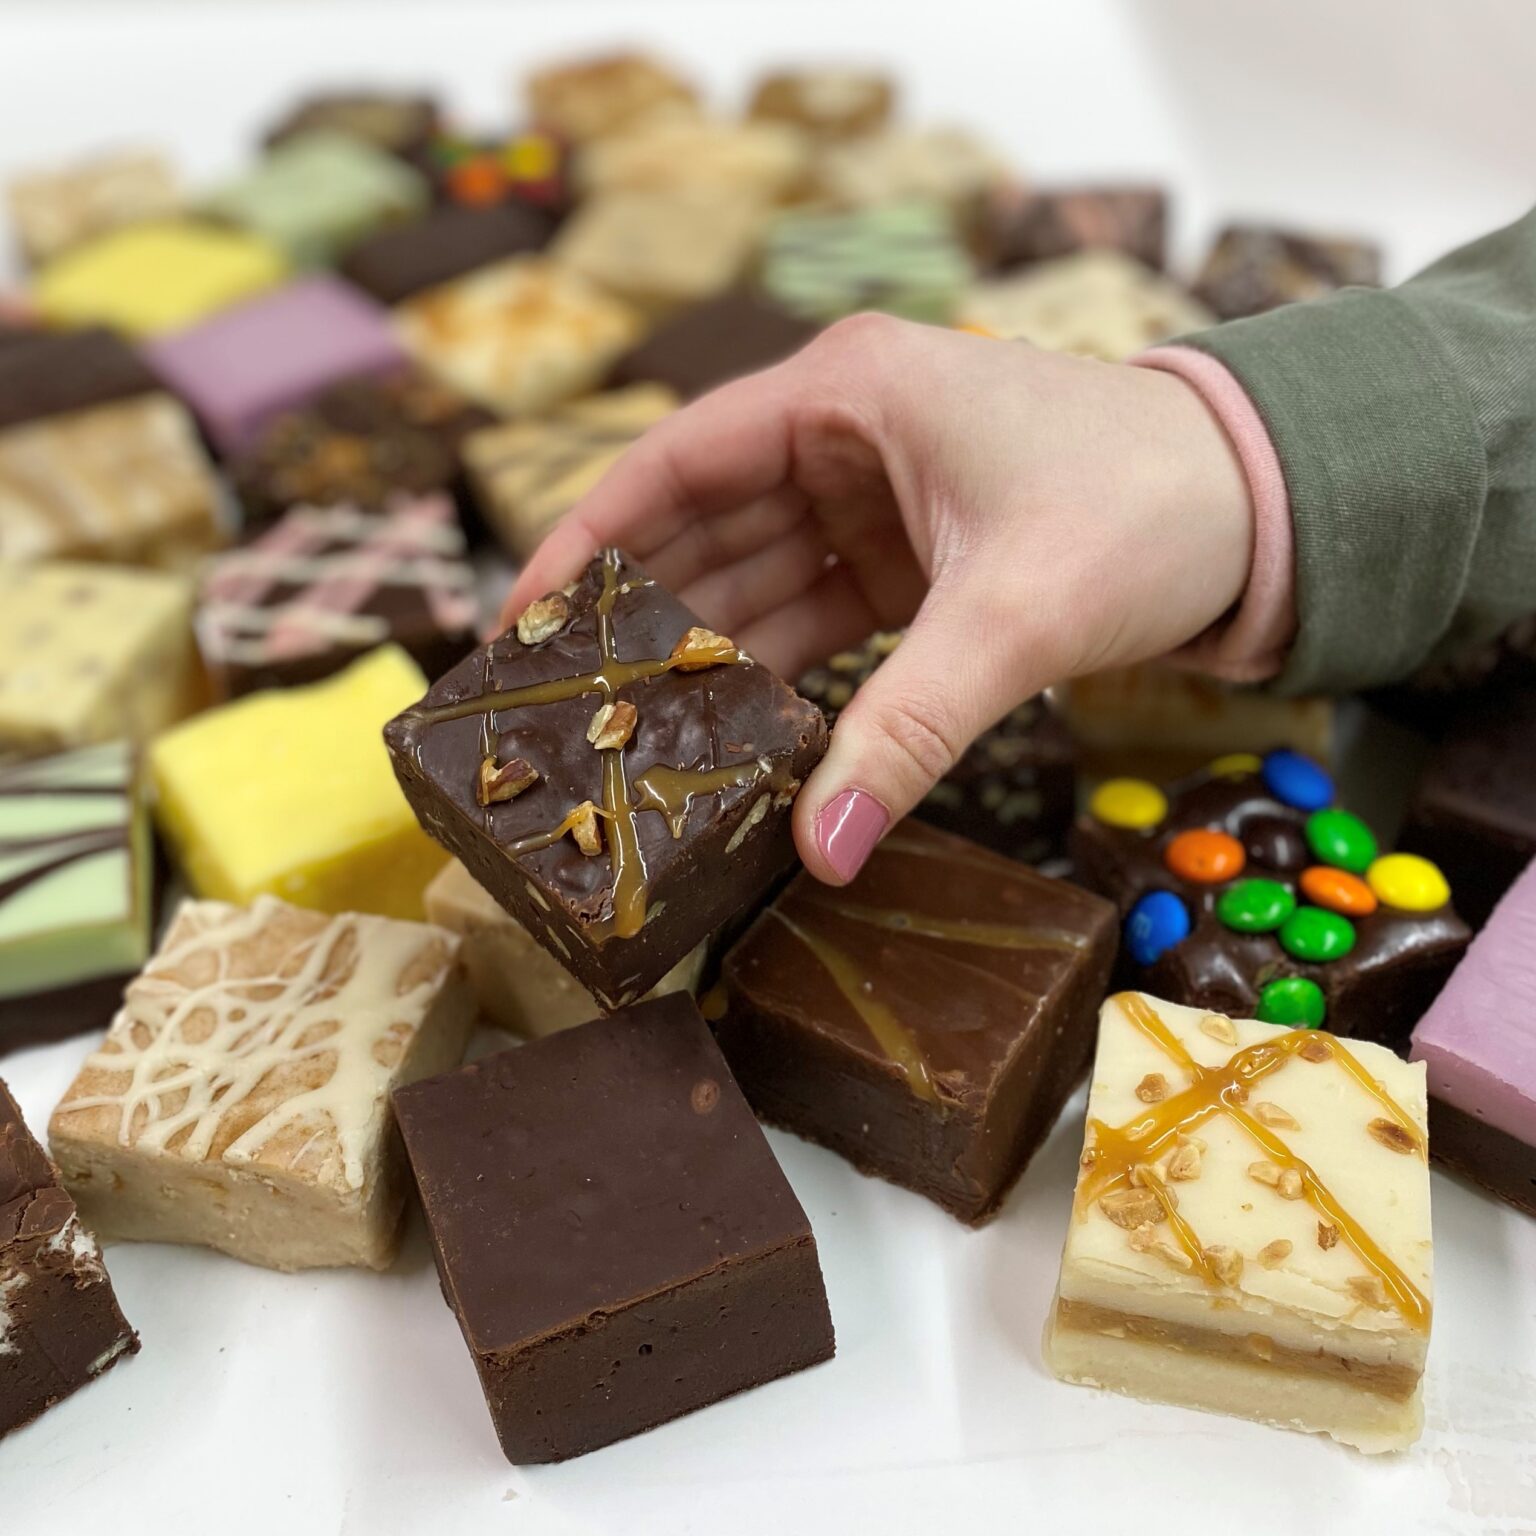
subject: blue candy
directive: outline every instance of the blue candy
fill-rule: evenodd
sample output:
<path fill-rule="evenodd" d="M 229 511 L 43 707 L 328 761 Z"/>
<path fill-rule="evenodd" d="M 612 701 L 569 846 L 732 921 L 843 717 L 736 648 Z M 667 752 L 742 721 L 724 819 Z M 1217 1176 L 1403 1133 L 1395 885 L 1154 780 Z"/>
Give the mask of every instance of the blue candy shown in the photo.
<path fill-rule="evenodd" d="M 1186 938 L 1191 930 L 1191 921 L 1188 911 L 1178 896 L 1167 890 L 1155 890 L 1140 897 L 1127 915 L 1124 931 L 1126 946 L 1134 962 L 1142 966 L 1150 966 L 1166 951 Z"/>
<path fill-rule="evenodd" d="M 1293 808 L 1307 812 L 1323 809 L 1333 802 L 1335 791 L 1333 781 L 1327 772 L 1309 758 L 1290 750 L 1276 750 L 1264 757 L 1262 765 L 1262 780 L 1275 799 Z"/>

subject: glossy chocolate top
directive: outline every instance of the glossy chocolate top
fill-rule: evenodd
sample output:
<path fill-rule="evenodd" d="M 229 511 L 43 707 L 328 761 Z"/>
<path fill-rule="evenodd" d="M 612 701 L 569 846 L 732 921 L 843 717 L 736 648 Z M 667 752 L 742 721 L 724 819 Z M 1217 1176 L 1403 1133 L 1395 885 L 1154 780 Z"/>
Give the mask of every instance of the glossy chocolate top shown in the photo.
<path fill-rule="evenodd" d="M 1457 715 L 1431 753 L 1416 793 L 1416 806 L 1432 815 L 1449 813 L 1502 836 L 1519 848 L 1536 837 L 1536 776 L 1530 767 L 1536 751 L 1536 687 L 1510 687 L 1491 699 L 1483 698 Z"/>
<path fill-rule="evenodd" d="M 25 1125 L 18 1105 L 4 1082 L 0 1080 L 0 1207 L 19 1198 L 58 1183 L 57 1174 L 41 1146 Z"/>
<path fill-rule="evenodd" d="M 66 333 L 40 333 L 21 337 L 0 349 L 0 429 L 162 389 L 163 385 L 126 341 L 104 327 Z"/>

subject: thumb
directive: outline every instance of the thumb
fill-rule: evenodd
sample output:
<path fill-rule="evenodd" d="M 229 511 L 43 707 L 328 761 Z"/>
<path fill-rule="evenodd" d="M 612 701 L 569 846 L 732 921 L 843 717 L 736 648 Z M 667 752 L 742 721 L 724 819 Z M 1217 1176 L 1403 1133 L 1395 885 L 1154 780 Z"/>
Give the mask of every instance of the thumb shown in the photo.
<path fill-rule="evenodd" d="M 886 831 L 916 806 L 980 734 L 1037 689 L 1021 673 L 1011 648 L 996 642 L 1003 626 L 988 623 L 986 603 L 963 589 L 932 589 L 901 644 L 859 689 L 836 723 L 827 753 L 796 799 L 795 840 L 804 863 L 818 879 L 840 886 L 854 878 Z"/>

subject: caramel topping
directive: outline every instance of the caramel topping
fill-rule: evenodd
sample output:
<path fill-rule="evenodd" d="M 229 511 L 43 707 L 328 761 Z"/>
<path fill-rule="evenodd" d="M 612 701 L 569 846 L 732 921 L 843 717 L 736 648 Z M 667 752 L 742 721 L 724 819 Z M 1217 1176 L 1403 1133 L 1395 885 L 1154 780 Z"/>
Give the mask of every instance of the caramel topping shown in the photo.
<path fill-rule="evenodd" d="M 673 839 L 680 838 L 695 799 L 700 795 L 715 794 L 731 788 L 751 788 L 766 778 L 775 778 L 773 761 L 766 757 L 739 764 L 708 770 L 688 770 L 656 765 L 646 770 L 636 778 L 634 786 L 637 793 L 636 809 L 657 811 L 664 815 Z"/>
<path fill-rule="evenodd" d="M 992 948 L 1027 951 L 1044 949 L 1071 952 L 1084 946 L 1087 937 L 1061 930 L 938 918 L 903 910 L 871 907 L 843 900 L 839 897 L 816 895 L 801 897 L 806 903 L 878 927 L 915 934 L 919 936 Z"/>

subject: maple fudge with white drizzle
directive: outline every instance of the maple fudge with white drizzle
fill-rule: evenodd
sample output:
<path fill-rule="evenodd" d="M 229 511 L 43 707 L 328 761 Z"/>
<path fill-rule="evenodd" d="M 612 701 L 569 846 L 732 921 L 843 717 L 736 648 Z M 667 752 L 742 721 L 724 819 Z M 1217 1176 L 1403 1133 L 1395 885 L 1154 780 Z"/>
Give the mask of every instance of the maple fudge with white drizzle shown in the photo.
<path fill-rule="evenodd" d="M 1063 1379 L 1136 1396 L 1322 1434 L 1371 1453 L 1406 1448 L 1422 1429 L 1421 1385 L 1431 1321 L 1432 1265 L 1424 1068 L 1372 1043 L 1244 1020 L 1126 992 L 1104 1003 L 1075 1203 L 1045 1342 L 1046 1363 Z"/>
<path fill-rule="evenodd" d="M 392 1088 L 457 1065 L 475 1015 L 454 935 L 429 925 L 358 914 L 324 915 L 261 896 L 248 909 L 211 901 L 183 903 L 155 957 L 129 986 L 102 1048 L 88 1058 L 50 1120 L 49 1140 L 66 1182 L 91 1226 L 106 1238 L 201 1244 L 280 1271 L 339 1264 L 386 1268 L 393 1258 L 409 1182 L 388 1103 Z"/>
<path fill-rule="evenodd" d="M 417 818 L 609 1010 L 645 994 L 699 943 L 762 898 L 794 860 L 789 814 L 795 794 L 825 750 L 827 730 L 821 713 L 727 638 L 714 632 L 617 550 L 606 550 L 568 589 L 536 600 L 509 631 L 463 661 L 384 730 L 397 775 Z"/>

